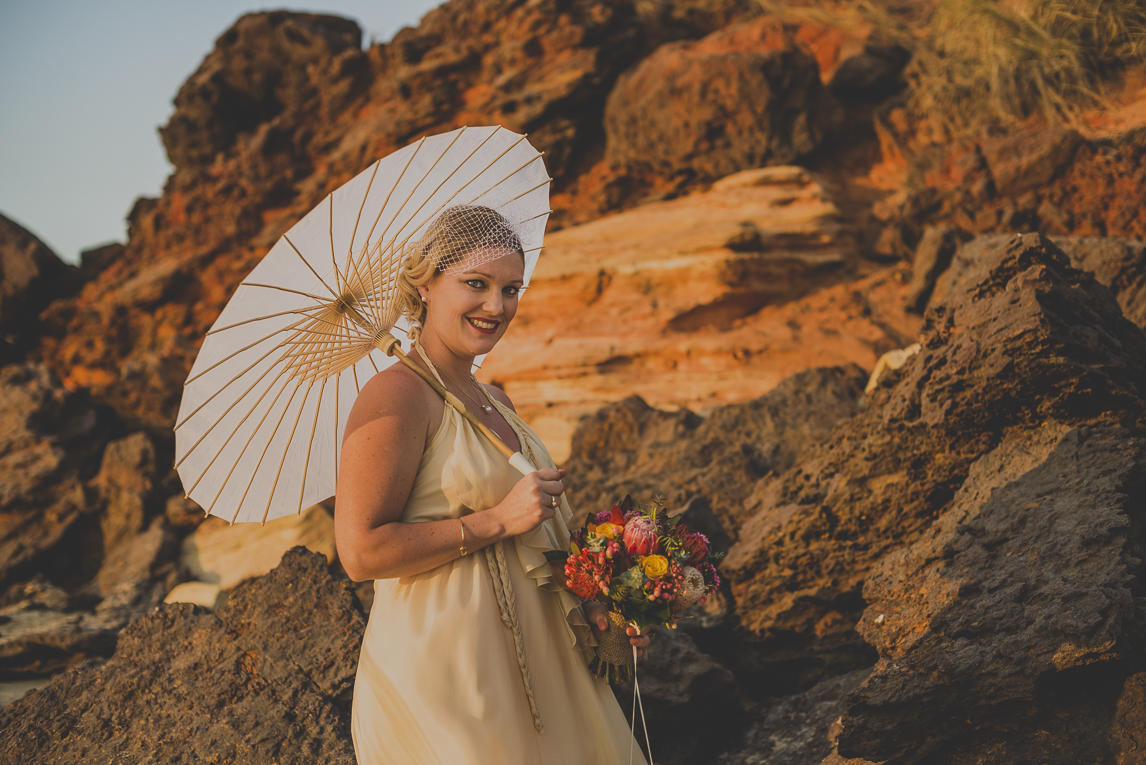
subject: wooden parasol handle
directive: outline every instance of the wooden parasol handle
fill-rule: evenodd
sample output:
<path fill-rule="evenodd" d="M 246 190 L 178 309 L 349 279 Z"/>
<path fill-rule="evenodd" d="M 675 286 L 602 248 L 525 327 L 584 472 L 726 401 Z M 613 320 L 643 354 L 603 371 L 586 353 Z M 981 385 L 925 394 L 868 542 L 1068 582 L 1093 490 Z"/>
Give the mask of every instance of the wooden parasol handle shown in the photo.
<path fill-rule="evenodd" d="M 473 414 L 462 401 L 444 387 L 433 374 L 412 360 L 402 349 L 398 340 L 385 331 L 375 341 L 375 346 L 388 355 L 396 357 L 412 371 L 420 377 L 452 407 L 494 445 L 523 476 L 537 471 L 520 452 L 515 452 L 502 441 L 499 436 Z"/>

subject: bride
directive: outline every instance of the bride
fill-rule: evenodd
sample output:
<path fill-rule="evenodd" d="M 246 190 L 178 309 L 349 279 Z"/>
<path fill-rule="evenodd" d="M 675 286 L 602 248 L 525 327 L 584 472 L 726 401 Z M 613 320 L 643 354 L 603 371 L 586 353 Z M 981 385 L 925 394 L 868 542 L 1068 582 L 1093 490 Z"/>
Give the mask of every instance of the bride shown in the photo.
<path fill-rule="evenodd" d="M 644 761 L 609 685 L 593 676 L 586 666 L 607 622 L 602 604 L 582 600 L 565 589 L 561 566 L 547 563 L 546 550 L 568 550 L 570 508 L 564 497 L 563 470 L 557 469 L 540 439 L 518 416 L 504 391 L 478 383 L 470 372 L 475 358 L 492 350 L 516 314 L 524 276 L 523 248 L 509 221 L 489 207 L 457 206 L 442 213 L 406 259 L 399 280 L 402 310 L 412 324 L 412 358 L 435 376 L 510 447 L 523 453 L 538 470 L 523 478 L 494 447 L 413 372 L 399 363 L 374 376 L 361 390 L 347 421 L 337 486 L 336 539 L 342 565 L 354 581 L 375 580 L 375 598 L 362 646 L 353 698 L 352 735 L 359 765 L 610 765 Z M 630 641 L 641 654 L 651 639 L 629 626 Z"/>

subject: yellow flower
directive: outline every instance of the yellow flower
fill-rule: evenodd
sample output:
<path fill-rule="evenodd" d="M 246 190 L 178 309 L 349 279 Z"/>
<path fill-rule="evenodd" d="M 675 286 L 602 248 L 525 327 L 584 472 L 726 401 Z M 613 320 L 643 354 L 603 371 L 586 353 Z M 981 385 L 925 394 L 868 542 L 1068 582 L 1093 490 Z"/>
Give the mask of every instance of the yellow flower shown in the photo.
<path fill-rule="evenodd" d="M 645 575 L 651 579 L 658 579 L 664 576 L 668 573 L 668 561 L 666 557 L 661 555 L 650 555 L 643 558 L 642 565 Z"/>
<path fill-rule="evenodd" d="M 603 536 L 609 539 L 616 539 L 621 534 L 621 527 L 611 523 L 607 522 L 597 525 L 595 532 L 599 535 Z"/>

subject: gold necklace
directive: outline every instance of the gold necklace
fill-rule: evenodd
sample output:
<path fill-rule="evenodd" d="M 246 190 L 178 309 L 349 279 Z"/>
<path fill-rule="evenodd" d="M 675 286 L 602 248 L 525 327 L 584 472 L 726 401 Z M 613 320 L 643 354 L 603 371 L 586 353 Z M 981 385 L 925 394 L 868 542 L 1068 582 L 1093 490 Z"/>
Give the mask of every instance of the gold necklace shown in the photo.
<path fill-rule="evenodd" d="M 447 374 L 443 368 L 441 372 L 459 391 L 479 407 L 487 414 L 491 414 L 494 408 L 490 405 L 481 403 L 471 396 Z M 488 400 L 488 396 L 483 389 L 482 394 Z M 473 378 L 471 374 L 470 383 L 473 388 Z"/>

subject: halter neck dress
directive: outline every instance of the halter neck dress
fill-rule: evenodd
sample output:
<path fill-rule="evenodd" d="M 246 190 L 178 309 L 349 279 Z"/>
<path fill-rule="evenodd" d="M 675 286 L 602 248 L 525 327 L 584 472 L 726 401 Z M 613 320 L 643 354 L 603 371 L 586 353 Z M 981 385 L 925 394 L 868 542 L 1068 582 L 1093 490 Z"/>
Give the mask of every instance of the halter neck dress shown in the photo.
<path fill-rule="evenodd" d="M 362 645 L 352 704 L 352 736 L 358 765 L 624 765 L 631 762 L 647 765 L 609 685 L 587 669 L 596 644 L 576 596 L 556 584 L 544 554 L 548 549 L 568 550 L 570 507 L 562 496 L 556 515 L 530 532 L 503 541 L 505 567 L 525 658 L 519 659 L 513 631 L 503 622 L 504 604 L 499 604 L 493 573 L 483 549 L 417 575 L 374 581 L 375 597 Z M 448 404 L 440 427 L 424 451 L 401 521 L 412 523 L 457 518 L 496 506 L 521 478 L 501 454 Z M 494 404 L 517 434 L 524 454 L 538 468 L 555 466 L 545 446 L 528 425 L 495 399 Z"/>

